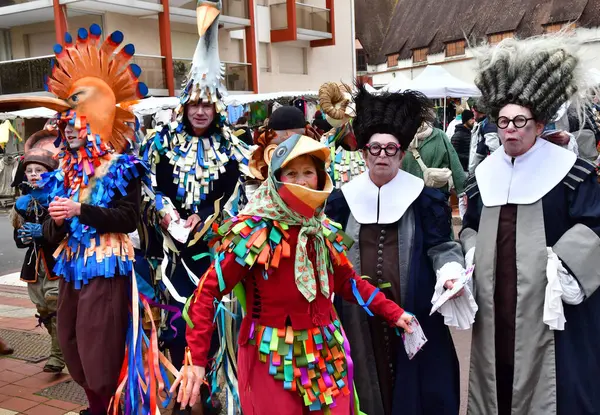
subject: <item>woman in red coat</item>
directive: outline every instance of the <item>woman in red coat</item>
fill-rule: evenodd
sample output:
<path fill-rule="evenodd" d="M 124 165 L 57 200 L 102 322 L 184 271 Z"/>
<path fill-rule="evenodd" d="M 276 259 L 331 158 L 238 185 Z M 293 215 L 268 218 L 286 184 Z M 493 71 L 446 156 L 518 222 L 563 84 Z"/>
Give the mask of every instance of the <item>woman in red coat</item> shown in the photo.
<path fill-rule="evenodd" d="M 332 305 L 333 292 L 363 306 L 367 312 L 380 315 L 391 325 L 411 331 L 409 325 L 413 317 L 357 275 L 346 258 L 344 252 L 352 243 L 336 224 L 328 220 L 322 212 L 322 206 L 332 189 L 332 183 L 324 168 L 330 157 L 329 148 L 307 137 L 296 134 L 269 152 L 269 177 L 256 192 L 251 202 L 239 215 L 223 225 L 218 231 L 224 237 L 219 248 L 219 258 L 201 279 L 198 288 L 189 303 L 188 316 L 191 323 L 186 334 L 191 354 L 191 371 L 183 370 L 172 390 L 183 380 L 186 385 L 180 389 L 178 399 L 183 405 L 196 403 L 205 373 L 215 311 L 214 300 L 219 300 L 241 282 L 246 292 L 246 315 L 241 325 L 237 365 L 239 399 L 244 415 L 262 415 L 276 412 L 280 414 L 351 414 L 353 405 L 352 386 L 352 366 L 349 345 Z"/>

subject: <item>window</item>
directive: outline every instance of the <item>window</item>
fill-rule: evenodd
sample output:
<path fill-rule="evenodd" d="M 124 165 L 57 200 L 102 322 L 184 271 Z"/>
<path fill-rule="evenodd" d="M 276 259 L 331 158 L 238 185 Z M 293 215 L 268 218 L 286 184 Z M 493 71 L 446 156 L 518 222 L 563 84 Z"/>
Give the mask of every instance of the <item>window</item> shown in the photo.
<path fill-rule="evenodd" d="M 399 54 L 395 54 L 391 55 L 388 55 L 387 58 L 387 67 L 394 67 L 398 65 L 398 62 Z"/>
<path fill-rule="evenodd" d="M 427 62 L 428 48 L 426 47 L 427 48 L 414 49 L 413 52 L 413 61 L 414 63 Z"/>
<path fill-rule="evenodd" d="M 492 34 L 488 36 L 488 40 L 491 45 L 495 45 L 501 42 L 502 40 L 515 37 L 514 36 L 514 32 L 510 31 L 512 32 L 504 32 L 500 33 Z"/>
<path fill-rule="evenodd" d="M 466 43 L 465 40 L 458 40 L 460 41 L 451 42 L 446 44 L 446 57 L 450 57 L 459 56 L 465 55 L 465 47 Z"/>
<path fill-rule="evenodd" d="M 278 54 L 279 70 L 280 73 L 291 74 L 306 75 L 308 72 L 308 56 L 307 49 L 303 48 L 284 46 L 280 46 L 278 45 L 276 49 Z M 274 45 L 271 45 L 273 51 Z"/>
<path fill-rule="evenodd" d="M 259 54 L 260 72 L 271 72 L 271 44 L 264 42 L 259 42 Z"/>
<path fill-rule="evenodd" d="M 551 24 L 544 26 L 544 32 L 547 33 L 556 33 L 562 31 L 560 30 L 564 30 L 567 32 L 575 31 L 576 25 L 575 21 L 570 23 L 559 23 Z"/>
<path fill-rule="evenodd" d="M 367 67 L 367 57 L 365 52 L 364 49 L 360 49 L 356 50 L 356 58 L 357 72 L 365 72 L 368 70 Z"/>

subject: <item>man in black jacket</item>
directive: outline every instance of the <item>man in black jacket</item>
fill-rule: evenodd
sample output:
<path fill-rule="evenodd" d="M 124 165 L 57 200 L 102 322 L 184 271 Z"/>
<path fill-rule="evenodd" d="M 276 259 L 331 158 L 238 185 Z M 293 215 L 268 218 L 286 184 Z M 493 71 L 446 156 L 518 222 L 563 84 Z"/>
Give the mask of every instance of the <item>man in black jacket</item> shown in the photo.
<path fill-rule="evenodd" d="M 471 134 L 475 121 L 473 112 L 469 110 L 465 110 L 462 114 L 462 124 L 457 125 L 454 134 L 451 138 L 451 142 L 457 153 L 464 171 L 468 172 L 469 157 L 470 151 Z"/>

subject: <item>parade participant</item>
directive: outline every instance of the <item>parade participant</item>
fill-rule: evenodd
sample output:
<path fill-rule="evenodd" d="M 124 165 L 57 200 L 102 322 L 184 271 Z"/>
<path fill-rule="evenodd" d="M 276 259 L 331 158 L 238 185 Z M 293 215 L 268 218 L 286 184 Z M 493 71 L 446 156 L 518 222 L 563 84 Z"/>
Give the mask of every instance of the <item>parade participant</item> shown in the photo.
<path fill-rule="evenodd" d="M 140 177 L 147 169 L 129 150 L 136 133 L 131 127 L 136 118 L 127 104 L 146 95 L 147 87 L 137 79 L 142 72 L 136 64 L 128 64 L 134 53 L 134 46 L 130 44 L 121 47 L 124 35 L 118 31 L 112 33 L 101 43 L 102 29 L 94 23 L 89 30 L 79 29 L 76 42 L 69 33 L 65 37 L 65 45 L 55 45 L 56 60 L 45 86 L 57 97 L 5 97 L 0 100 L 0 108 L 20 104 L 21 108 L 44 106 L 57 111 L 59 157 L 59 168 L 38 182 L 40 186 L 51 192 L 52 201 L 48 209 L 49 215 L 43 223 L 43 239 L 50 244 L 56 244 L 54 273 L 60 277 L 57 322 L 59 329 L 59 341 L 70 375 L 85 391 L 90 406 L 83 414 L 106 414 L 112 396 L 117 392 L 114 408 L 118 410 L 120 397 L 117 387 L 131 391 L 123 398 L 126 412 L 134 408 L 144 414 L 155 413 L 158 409 L 152 392 L 164 385 L 154 336 L 147 342 L 139 330 L 139 306 L 148 304 L 138 293 L 135 278 L 132 279 L 134 250 L 127 233 L 135 231 L 140 211 Z M 143 365 L 142 356 L 146 356 L 150 363 Z"/>
<path fill-rule="evenodd" d="M 256 132 L 254 142 L 257 146 L 253 152 L 249 167 L 254 177 L 261 181 L 266 180 L 268 173 L 268 165 L 265 159 L 265 153 L 268 149 L 272 149 L 290 137 L 299 134 L 308 136 L 317 140 L 321 137 L 315 129 L 308 124 L 302 111 L 294 106 L 282 106 L 274 110 L 266 126 Z"/>
<path fill-rule="evenodd" d="M 154 260 L 155 281 L 161 280 L 166 287 L 165 294 L 169 307 L 178 309 L 177 313 L 171 313 L 168 320 L 181 312 L 187 298 L 193 294 L 199 277 L 206 271 L 211 262 L 207 243 L 201 240 L 200 231 L 208 219 L 216 217 L 235 192 L 241 176 L 250 176 L 247 164 L 251 154 L 249 147 L 232 132 L 227 122 L 227 111 L 222 99 L 226 91 L 223 83 L 224 67 L 219 58 L 218 34 L 221 1 L 209 1 L 199 0 L 197 10 L 198 29 L 200 37 L 193 57 L 191 69 L 180 97 L 180 104 L 176 110 L 176 122 L 170 123 L 145 138 L 140 150 L 141 158 L 151 166 L 151 185 L 144 188 L 144 198 L 146 202 L 144 221 L 158 243 L 148 249 L 147 257 L 166 262 L 165 273 Z M 183 364 L 186 344 L 184 319 L 177 318 L 168 325 L 161 335 L 175 365 Z M 205 407 L 205 412 L 213 409 L 210 405 Z"/>
<path fill-rule="evenodd" d="M 480 51 L 479 68 L 476 83 L 482 93 L 481 104 L 497 125 L 502 146 L 480 164 L 467 185 L 468 207 L 460 237 L 469 261 L 475 260 L 474 286 L 479 310 L 473 329 L 468 411 L 472 415 L 580 414 L 600 413 L 600 397 L 596 384 L 600 371 L 596 348 L 600 340 L 600 298 L 596 292 L 600 282 L 600 188 L 596 180 L 595 166 L 577 157 L 571 152 L 540 138 L 544 126 L 567 100 L 583 114 L 585 106 L 585 69 L 576 39 L 563 36 L 544 36 L 525 40 L 506 39 L 496 46 Z"/>
<path fill-rule="evenodd" d="M 351 101 L 352 97 L 348 86 L 344 86 L 345 91 L 336 83 L 331 82 L 321 85 L 319 92 L 319 102 L 321 107 L 326 115 L 326 121 L 333 127 L 323 135 L 322 142 L 330 147 L 331 153 L 331 162 L 329 172 L 337 190 L 357 176 L 365 172 L 366 165 L 360 151 L 357 151 L 357 144 L 352 128 L 352 121 L 355 114 Z"/>
<path fill-rule="evenodd" d="M 17 199 L 12 214 L 13 218 L 14 236 L 17 247 L 27 249 L 21 272 L 20 279 L 27 282 L 28 292 L 31 301 L 35 304 L 40 325 L 44 325 L 51 337 L 51 346 L 50 357 L 42 370 L 46 373 L 61 373 L 65 365 L 63 355 L 59 345 L 57 329 L 57 319 L 56 315 L 59 291 L 59 277 L 53 272 L 54 260 L 53 254 L 58 244 L 51 244 L 44 240 L 42 232 L 42 225 L 48 214 L 48 209 L 51 197 L 47 189 L 39 188 L 38 183 L 41 178 L 42 174 L 54 171 L 58 166 L 58 161 L 53 158 L 56 149 L 53 144 L 57 135 L 45 129 L 34 134 L 26 140 L 24 157 L 21 163 L 24 170 L 26 180 L 19 185 L 23 195 Z"/>
<path fill-rule="evenodd" d="M 474 303 L 469 291 L 443 305 L 440 312 L 430 316 L 432 304 L 446 288 L 451 289 L 457 279 L 464 277 L 464 258 L 459 244 L 450 239 L 451 227 L 446 196 L 439 190 L 425 187 L 423 180 L 400 170 L 402 158 L 420 125 L 432 120 L 431 102 L 419 92 L 409 91 L 402 93 L 372 95 L 360 85 L 355 100 L 356 116 L 352 124 L 357 142 L 370 169 L 344 186 L 338 196 L 329 200 L 327 212 L 329 216 L 343 224 L 347 234 L 356 242 L 347 254 L 357 273 L 372 277 L 368 282 L 382 290 L 388 298 L 415 313 L 428 341 L 422 351 L 410 361 L 400 341 L 381 319 L 365 319 L 360 308 L 344 302 L 338 310 L 355 355 L 356 383 L 362 411 L 369 414 L 458 415 L 460 400 L 459 365 L 448 325 L 469 328 L 473 320 Z"/>
<path fill-rule="evenodd" d="M 219 258 L 202 278 L 188 309 L 190 324 L 187 333 L 193 367 L 185 389 L 181 388 L 178 399 L 196 401 L 204 375 L 215 311 L 214 300 L 219 300 L 241 282 L 245 288 L 247 314 L 242 323 L 239 344 L 237 365 L 239 398 L 243 413 L 247 415 L 268 414 L 276 407 L 278 414 L 320 413 L 351 414 L 352 367 L 349 346 L 332 306 L 331 297 L 334 292 L 380 315 L 388 324 L 410 331 L 411 315 L 389 300 L 374 287 L 358 277 L 343 253 L 351 242 L 335 224 L 327 219 L 322 211 L 322 206 L 332 189 L 332 183 L 324 168 L 330 156 L 328 148 L 306 136 L 296 135 L 281 143 L 271 154 L 269 175 L 241 214 L 222 225 L 218 232 L 223 235 Z M 174 386 L 183 379 L 184 368 Z"/>

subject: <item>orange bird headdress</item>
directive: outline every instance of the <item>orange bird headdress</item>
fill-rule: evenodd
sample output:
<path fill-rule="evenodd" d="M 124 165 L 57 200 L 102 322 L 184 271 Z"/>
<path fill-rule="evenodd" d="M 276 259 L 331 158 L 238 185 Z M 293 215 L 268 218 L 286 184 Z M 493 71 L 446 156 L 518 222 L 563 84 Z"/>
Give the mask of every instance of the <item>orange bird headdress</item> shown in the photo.
<path fill-rule="evenodd" d="M 135 140 L 134 129 L 130 126 L 135 124 L 135 116 L 129 108 L 131 102 L 144 97 L 148 91 L 147 85 L 139 81 L 141 70 L 139 66 L 129 62 L 134 55 L 135 47 L 129 43 L 118 50 L 124 39 L 123 32 L 115 31 L 101 44 L 100 39 L 102 32 L 100 26 L 93 24 L 89 30 L 79 29 L 76 43 L 68 32 L 63 45 L 55 44 L 54 51 L 56 56 L 50 76 L 46 80 L 46 89 L 57 97 L 25 97 L 0 99 L 0 111 L 4 108 L 29 108 L 42 106 L 59 112 L 59 125 L 63 125 L 67 122 L 88 133 L 88 139 L 99 139 L 102 143 L 107 144 L 118 152 L 123 152 L 128 146 L 128 140 Z"/>

